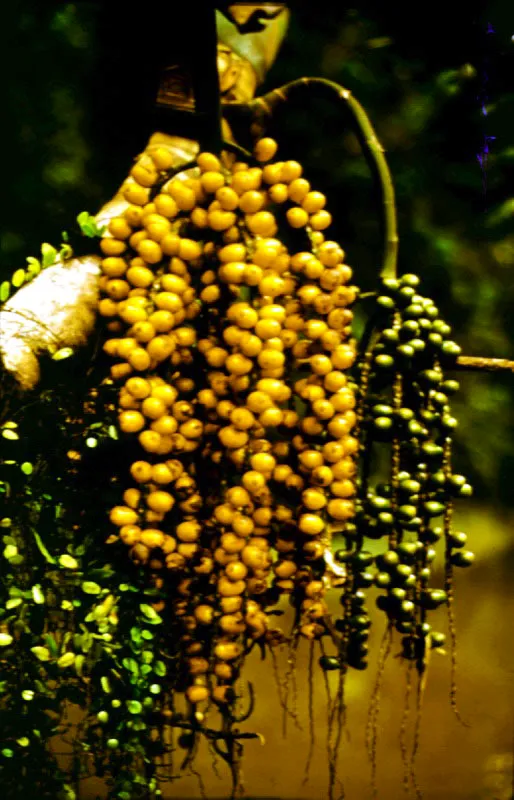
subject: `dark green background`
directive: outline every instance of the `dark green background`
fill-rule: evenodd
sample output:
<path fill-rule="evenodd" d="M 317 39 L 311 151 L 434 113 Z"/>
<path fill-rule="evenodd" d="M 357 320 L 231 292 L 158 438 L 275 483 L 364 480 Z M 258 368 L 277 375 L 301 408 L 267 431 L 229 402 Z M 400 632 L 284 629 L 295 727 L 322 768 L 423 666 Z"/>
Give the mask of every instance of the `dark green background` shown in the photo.
<path fill-rule="evenodd" d="M 303 75 L 322 76 L 345 84 L 367 108 L 386 151 L 397 193 L 400 234 L 400 269 L 417 272 L 453 327 L 456 338 L 467 354 L 514 358 L 514 242 L 513 221 L 514 135 L 511 122 L 514 115 L 514 10 L 508 2 L 468 3 L 466 8 L 439 0 L 429 4 L 375 3 L 296 3 L 286 41 L 264 88 L 270 89 Z M 128 4 L 114 3 L 102 9 L 97 3 L 45 4 L 29 0 L 3 8 L 2 214 L 0 218 L 0 277 L 5 278 L 38 251 L 42 240 L 58 245 L 62 229 L 72 229 L 77 213 L 85 209 L 94 213 L 119 185 L 133 158 L 146 142 L 149 121 L 141 112 L 139 92 L 148 54 L 162 37 L 158 35 L 160 19 L 157 4 L 146 4 L 131 17 Z M 313 184 L 328 194 L 330 207 L 337 221 L 335 229 L 362 288 L 372 289 L 380 258 L 379 210 L 365 164 L 352 133 L 344 127 L 338 109 L 314 102 L 310 108 L 293 109 L 280 117 L 280 155 L 300 159 Z M 470 473 L 479 497 L 508 502 L 514 456 L 514 429 L 511 397 L 514 379 L 511 375 L 464 375 L 457 405 L 461 424 L 457 437 L 458 466 Z M 193 47 L 195 30 L 169 30 L 169 62 L 186 37 Z M 487 161 L 481 166 L 477 157 L 484 150 L 485 136 L 493 136 Z"/>

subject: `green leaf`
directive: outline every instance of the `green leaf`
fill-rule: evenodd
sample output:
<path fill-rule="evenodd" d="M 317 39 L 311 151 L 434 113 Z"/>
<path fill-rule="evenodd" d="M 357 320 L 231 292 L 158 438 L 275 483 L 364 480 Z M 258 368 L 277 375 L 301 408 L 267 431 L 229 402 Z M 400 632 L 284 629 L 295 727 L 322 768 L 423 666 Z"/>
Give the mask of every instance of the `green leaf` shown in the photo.
<path fill-rule="evenodd" d="M 142 629 L 141 634 L 142 638 L 146 640 L 151 640 L 154 638 L 154 634 L 150 631 L 146 629 Z"/>
<path fill-rule="evenodd" d="M 27 262 L 28 264 L 27 271 L 30 277 L 31 278 L 38 274 L 41 270 L 41 264 L 39 260 L 33 257 L 27 257 Z"/>
<path fill-rule="evenodd" d="M 126 703 L 128 711 L 132 714 L 140 714 L 143 709 L 141 702 L 136 700 L 128 700 Z"/>
<path fill-rule="evenodd" d="M 10 560 L 18 554 L 18 550 L 17 546 L 12 544 L 8 544 L 5 548 L 3 552 L 3 556 L 8 560 Z"/>
<path fill-rule="evenodd" d="M 152 624 L 158 624 L 162 622 L 162 619 L 153 608 L 153 607 L 147 604 L 140 604 L 140 609 L 147 619 Z"/>
<path fill-rule="evenodd" d="M 25 281 L 26 274 L 24 268 L 16 270 L 11 279 L 12 285 L 16 288 L 20 288 Z"/>
<path fill-rule="evenodd" d="M 32 596 L 35 603 L 41 605 L 45 603 L 45 598 L 40 586 L 41 585 L 34 585 L 32 588 Z"/>
<path fill-rule="evenodd" d="M 0 302 L 5 302 L 9 298 L 10 292 L 10 285 L 9 281 L 3 281 L 0 285 Z"/>
<path fill-rule="evenodd" d="M 110 593 L 101 604 L 96 607 L 92 613 L 93 619 L 100 621 L 108 615 L 112 609 L 115 603 L 115 597 Z"/>
<path fill-rule="evenodd" d="M 154 673 L 159 676 L 165 676 L 167 671 L 166 666 L 163 661 L 156 661 L 153 667 Z"/>
<path fill-rule="evenodd" d="M 24 700 L 27 701 L 32 701 L 36 693 L 32 690 L 27 690 L 29 689 L 22 691 L 21 695 Z"/>
<path fill-rule="evenodd" d="M 33 534 L 37 544 L 40 551 L 43 555 L 48 563 L 56 564 L 56 561 L 51 555 L 45 546 L 38 532 L 33 529 Z"/>
<path fill-rule="evenodd" d="M 7 610 L 10 610 L 22 604 L 23 600 L 21 597 L 13 597 L 6 601 L 5 606 Z"/>
<path fill-rule="evenodd" d="M 137 627 L 133 626 L 130 630 L 130 634 L 132 641 L 133 641 L 137 644 L 141 643 L 141 629 Z"/>
<path fill-rule="evenodd" d="M 83 211 L 77 217 L 77 222 L 79 225 L 83 234 L 90 238 L 97 237 L 101 237 L 105 228 L 105 227 L 97 225 L 95 218 L 86 211 Z"/>
<path fill-rule="evenodd" d="M 2 756 L 5 758 L 11 758 L 14 756 L 14 752 L 12 749 L 8 748 L 3 748 L 1 752 Z"/>
<path fill-rule="evenodd" d="M 51 657 L 51 654 L 48 648 L 40 646 L 36 646 L 31 648 L 31 652 L 41 661 L 49 661 Z"/>
<path fill-rule="evenodd" d="M 85 656 L 82 654 L 78 654 L 80 655 L 76 655 L 75 662 L 74 667 L 75 665 L 75 670 L 78 676 L 82 676 L 83 664 L 84 666 L 85 660 Z"/>
<path fill-rule="evenodd" d="M 8 517 L 6 517 L 0 520 L 0 528 L 8 528 L 12 526 L 12 519 Z"/>
<path fill-rule="evenodd" d="M 69 569 L 78 569 L 79 564 L 75 558 L 67 554 L 64 554 L 59 557 L 59 564 L 63 567 Z"/>
<path fill-rule="evenodd" d="M 0 633 L 0 647 L 4 647 L 8 646 L 13 642 L 13 638 L 10 634 L 4 633 Z"/>
<path fill-rule="evenodd" d="M 98 441 L 99 440 L 94 437 L 88 437 L 85 442 L 86 446 L 90 448 L 94 448 L 98 446 Z"/>
<path fill-rule="evenodd" d="M 52 634 L 45 634 L 45 640 L 47 645 L 53 657 L 57 657 L 59 652 L 58 646 Z"/>
<path fill-rule="evenodd" d="M 33 467 L 32 463 L 28 462 L 23 462 L 20 468 L 22 472 L 26 475 L 31 475 L 33 471 Z"/>
<path fill-rule="evenodd" d="M 128 670 L 137 676 L 139 673 L 139 668 L 138 664 L 135 659 L 131 658 L 124 658 L 122 661 L 123 666 Z"/>
<path fill-rule="evenodd" d="M 66 652 L 59 658 L 57 662 L 57 666 L 62 669 L 69 667 L 74 663 L 75 659 L 75 653 L 70 652 Z"/>
<path fill-rule="evenodd" d="M 52 355 L 52 359 L 56 361 L 64 360 L 64 359 L 68 358 L 73 355 L 75 351 L 72 347 L 65 347 L 58 350 Z"/>
<path fill-rule="evenodd" d="M 91 649 L 93 642 L 92 635 L 88 632 L 84 634 L 81 638 L 81 648 L 83 653 L 87 653 Z"/>
<path fill-rule="evenodd" d="M 102 676 L 100 680 L 101 686 L 104 692 L 107 694 L 111 692 L 111 688 L 109 680 L 107 676 Z"/>
<path fill-rule="evenodd" d="M 26 747 L 30 745 L 30 740 L 26 737 L 22 737 L 16 740 L 16 742 L 22 747 Z"/>
<path fill-rule="evenodd" d="M 20 438 L 18 433 L 12 430 L 3 428 L 5 429 L 2 430 L 2 435 L 5 439 L 12 440 L 17 440 Z"/>
<path fill-rule="evenodd" d="M 41 246 L 42 260 L 42 264 L 43 268 L 48 267 L 55 263 L 57 256 L 57 251 L 55 247 L 48 243 L 43 243 Z"/>
<path fill-rule="evenodd" d="M 62 244 L 60 249 L 59 254 L 60 259 L 64 261 L 73 257 L 73 250 L 71 246 L 67 243 L 63 243 L 65 244 Z"/>
<path fill-rule="evenodd" d="M 142 676 L 147 676 L 152 670 L 151 666 L 150 665 L 145 663 L 146 664 L 142 664 L 140 671 Z"/>
<path fill-rule="evenodd" d="M 111 438 L 115 440 L 119 440 L 119 435 L 117 430 L 115 426 L 114 425 L 110 425 L 108 429 L 108 433 Z"/>
<path fill-rule="evenodd" d="M 92 595 L 96 595 L 101 592 L 101 588 L 96 582 L 90 581 L 86 581 L 82 583 L 81 587 L 84 593 Z"/>
<path fill-rule="evenodd" d="M 149 689 L 150 693 L 156 695 L 160 693 L 161 691 L 161 686 L 158 684 L 153 683 L 155 684 L 150 685 Z"/>
<path fill-rule="evenodd" d="M 9 563 L 14 566 L 18 566 L 25 562 L 24 561 L 24 556 L 20 554 L 18 554 L 13 556 L 9 559 Z"/>

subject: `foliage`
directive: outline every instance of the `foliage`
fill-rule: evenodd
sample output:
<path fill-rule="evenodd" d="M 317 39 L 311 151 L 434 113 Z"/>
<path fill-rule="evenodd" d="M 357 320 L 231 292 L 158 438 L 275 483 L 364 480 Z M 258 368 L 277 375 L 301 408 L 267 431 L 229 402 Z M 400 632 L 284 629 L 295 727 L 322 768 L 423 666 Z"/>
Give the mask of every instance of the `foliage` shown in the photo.
<path fill-rule="evenodd" d="M 17 798 L 36 784 L 43 797 L 72 799 L 80 778 L 91 773 L 113 775 L 109 798 L 160 796 L 145 756 L 159 753 L 159 743 L 147 741 L 167 668 L 159 653 L 167 633 L 163 619 L 153 610 L 159 593 L 146 587 L 132 562 L 122 559 L 116 566 L 116 545 L 111 554 L 104 545 L 108 523 L 101 504 L 91 504 L 91 496 L 112 496 L 116 487 L 109 486 L 105 465 L 120 457 L 112 451 L 117 435 L 110 419 L 99 422 L 95 412 L 95 391 L 81 412 L 85 362 L 76 356 L 64 362 L 47 361 L 44 385 L 38 398 L 31 398 L 38 412 L 30 415 L 24 407 L 2 426 L 3 454 L 0 482 L 3 545 L 0 587 L 0 691 L 2 695 L 2 739 L 0 751 L 3 790 L 7 798 Z M 48 743 L 55 735 L 73 743 L 73 765 L 69 775 L 59 769 Z M 77 729 L 66 720 L 70 705 L 81 706 L 84 715 Z M 85 469 L 78 481 L 74 447 L 84 451 Z M 86 419 L 66 417 L 66 407 Z M 55 390 L 61 398 L 57 408 L 53 399 Z M 70 369 L 74 377 L 72 389 L 68 380 Z"/>

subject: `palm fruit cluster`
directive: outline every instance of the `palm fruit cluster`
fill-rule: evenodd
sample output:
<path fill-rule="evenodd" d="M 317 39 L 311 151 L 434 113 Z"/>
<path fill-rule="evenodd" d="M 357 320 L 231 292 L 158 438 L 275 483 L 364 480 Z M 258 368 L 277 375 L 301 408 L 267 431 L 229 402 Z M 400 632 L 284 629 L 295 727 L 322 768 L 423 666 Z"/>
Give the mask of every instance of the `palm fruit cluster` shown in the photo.
<path fill-rule="evenodd" d="M 346 548 L 335 553 L 336 559 L 347 565 L 348 579 L 342 602 L 348 614 L 335 624 L 347 635 L 349 664 L 360 669 L 367 665 L 367 632 L 371 623 L 364 607 L 363 587 L 374 586 L 381 589 L 376 605 L 386 613 L 391 627 L 402 634 L 402 653 L 405 658 L 415 661 L 420 672 L 426 667 L 427 648 L 443 646 L 445 639 L 444 633 L 433 630 L 428 620 L 428 612 L 442 605 L 448 605 L 453 646 L 455 634 L 451 604 L 453 597 L 452 574 L 454 566 L 465 567 L 473 562 L 473 553 L 464 549 L 466 534 L 452 530 L 452 512 L 454 499 L 471 496 L 472 490 L 464 476 L 454 472 L 451 463 L 452 435 L 458 423 L 451 411 L 450 398 L 459 388 L 459 383 L 445 373 L 455 368 L 461 348 L 450 338 L 451 329 L 431 299 L 420 294 L 420 279 L 414 274 L 405 274 L 400 279 L 382 279 L 359 365 L 359 385 L 358 422 L 362 453 L 355 517 L 344 532 Z M 445 541 L 445 569 L 444 588 L 433 587 L 433 566 L 437 543 L 442 537 Z M 376 557 L 366 548 L 365 540 L 387 540 L 386 550 Z M 387 465 L 379 470 L 371 466 L 381 460 Z M 379 450 L 388 452 L 387 459 L 380 459 Z"/>
<path fill-rule="evenodd" d="M 160 149 L 134 167 L 124 193 L 130 207 L 110 224 L 101 242 L 103 257 L 99 307 L 107 335 L 103 350 L 112 359 L 109 379 L 118 389 L 118 426 L 124 437 L 133 439 L 135 456 L 122 479 L 125 489 L 109 518 L 118 531 L 109 540 L 124 543 L 130 557 L 166 595 L 160 608 L 172 619 L 180 645 L 180 684 L 193 712 L 199 715 L 210 701 L 229 708 L 245 655 L 254 644 L 273 647 L 289 637 L 272 623 L 271 612 L 285 593 L 296 610 L 293 632 L 313 641 L 327 633 L 325 593 L 330 583 L 325 562 L 333 532 L 350 531 L 355 511 L 357 438 L 356 389 L 348 375 L 355 359 L 355 344 L 351 337 L 352 305 L 358 294 L 342 248 L 323 234 L 331 222 L 324 195 L 312 189 L 297 161 L 276 161 L 277 143 L 266 137 L 257 142 L 253 156 L 243 163 L 228 151 L 219 156 L 201 151 L 192 168 L 173 176 L 168 152 Z"/>

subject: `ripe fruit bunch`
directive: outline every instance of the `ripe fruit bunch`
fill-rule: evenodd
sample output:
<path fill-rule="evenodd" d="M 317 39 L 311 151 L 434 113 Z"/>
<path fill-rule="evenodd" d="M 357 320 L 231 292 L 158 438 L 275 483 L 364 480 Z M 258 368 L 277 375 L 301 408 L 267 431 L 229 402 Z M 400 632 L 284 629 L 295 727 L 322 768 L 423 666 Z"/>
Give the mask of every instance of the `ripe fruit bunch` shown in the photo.
<path fill-rule="evenodd" d="M 326 563 L 333 529 L 344 532 L 354 514 L 356 438 L 355 387 L 347 376 L 356 356 L 350 328 L 356 291 L 342 249 L 322 233 L 331 222 L 324 195 L 312 189 L 297 161 L 275 161 L 276 143 L 268 138 L 256 143 L 254 164 L 238 162 L 233 155 L 198 154 L 194 168 L 172 177 L 166 151 L 155 150 L 152 163 L 135 165 L 125 196 L 130 205 L 122 216 L 112 220 L 100 246 L 103 252 L 100 309 L 109 335 L 103 350 L 114 359 L 110 380 L 119 384 L 119 430 L 137 441 L 138 457 L 129 465 L 123 502 L 109 511 L 111 520 L 135 563 L 148 567 L 150 578 L 166 593 L 166 606 L 182 645 L 178 673 L 193 711 L 210 700 L 229 708 L 235 701 L 234 684 L 247 651 L 255 643 L 272 646 L 287 640 L 283 631 L 270 625 L 269 612 L 285 592 L 296 609 L 295 632 L 312 640 L 326 634 Z"/>
<path fill-rule="evenodd" d="M 451 413 L 450 398 L 459 388 L 458 382 L 446 376 L 445 371 L 454 366 L 461 349 L 450 338 L 451 329 L 442 319 L 433 301 L 419 293 L 420 278 L 409 273 L 397 280 L 383 279 L 376 302 L 379 320 L 360 365 L 361 392 L 358 413 L 363 452 L 363 465 L 355 518 L 345 531 L 347 548 L 335 554 L 336 560 L 346 563 L 349 576 L 345 594 L 351 595 L 353 585 L 357 590 L 355 596 L 342 600 L 351 611 L 350 620 L 337 622 L 349 639 L 348 663 L 363 668 L 367 661 L 366 633 L 370 621 L 356 600 L 362 587 L 373 584 L 383 590 L 377 601 L 378 606 L 386 613 L 391 626 L 403 635 L 403 656 L 416 661 L 421 672 L 424 668 L 427 647 L 441 647 L 444 643 L 445 635 L 432 629 L 427 619 L 428 612 L 443 604 L 449 606 L 450 632 L 454 638 L 452 610 L 452 566 L 469 566 L 474 554 L 462 549 L 466 542 L 466 534 L 451 530 L 453 499 L 471 496 L 472 490 L 464 476 L 454 473 L 451 464 L 452 434 L 458 423 Z M 372 485 L 370 463 L 379 448 L 389 447 L 391 468 L 389 480 Z M 431 587 L 432 567 L 436 554 L 434 547 L 442 536 L 446 543 L 445 589 Z M 385 536 L 388 542 L 387 550 L 377 557 L 362 549 L 362 536 L 375 541 Z M 379 570 L 374 573 L 369 569 L 374 562 Z"/>

